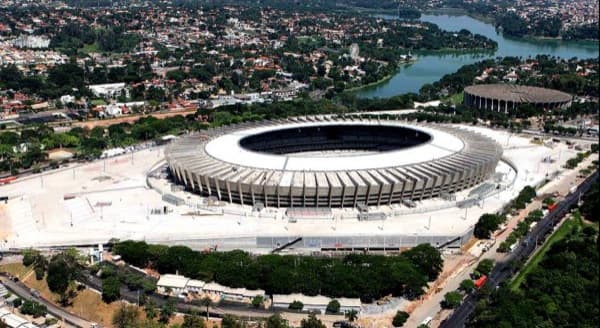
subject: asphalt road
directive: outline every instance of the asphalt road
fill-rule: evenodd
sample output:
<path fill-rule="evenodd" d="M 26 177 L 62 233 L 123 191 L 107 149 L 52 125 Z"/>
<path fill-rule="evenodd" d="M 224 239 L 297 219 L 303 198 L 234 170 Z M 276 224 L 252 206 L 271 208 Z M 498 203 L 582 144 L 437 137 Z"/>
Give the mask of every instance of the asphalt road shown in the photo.
<path fill-rule="evenodd" d="M 551 232 L 553 228 L 569 211 L 572 206 L 578 202 L 580 195 L 584 194 L 598 178 L 598 171 L 595 171 L 592 175 L 579 185 L 576 191 L 566 196 L 564 200 L 558 204 L 557 208 L 541 220 L 526 236 L 521 244 L 503 261 L 496 264 L 491 273 L 487 282 L 491 287 L 495 288 L 502 282 L 508 279 L 512 276 L 511 263 L 514 261 L 524 260 L 533 254 L 537 246 L 537 241 L 542 240 Z M 440 325 L 441 328 L 451 328 L 464 327 L 467 321 L 475 309 L 477 300 L 481 297 L 478 292 L 474 292 L 464 299 L 462 304 L 452 314 L 449 318 Z"/>
<path fill-rule="evenodd" d="M 6 287 L 9 290 L 23 299 L 36 301 L 46 306 L 49 313 L 62 320 L 70 327 L 80 327 L 85 328 L 92 327 L 93 323 L 68 312 L 48 301 L 40 297 L 36 297 L 32 295 L 29 288 L 22 283 L 13 281 L 3 276 L 0 276 L 0 280 Z"/>

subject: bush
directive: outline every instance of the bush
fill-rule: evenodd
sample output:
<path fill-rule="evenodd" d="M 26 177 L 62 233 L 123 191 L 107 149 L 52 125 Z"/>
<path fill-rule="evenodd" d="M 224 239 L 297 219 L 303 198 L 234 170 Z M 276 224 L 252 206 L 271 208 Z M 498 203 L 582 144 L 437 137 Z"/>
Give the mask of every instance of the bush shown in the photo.
<path fill-rule="evenodd" d="M 402 327 L 405 323 L 409 317 L 409 315 L 407 312 L 401 311 L 397 311 L 392 321 L 392 325 L 395 327 Z"/>
<path fill-rule="evenodd" d="M 442 307 L 448 309 L 452 309 L 457 307 L 461 304 L 463 297 L 459 292 L 453 291 L 449 292 L 444 295 L 444 299 L 442 303 Z"/>
<path fill-rule="evenodd" d="M 288 308 L 291 310 L 300 311 L 303 309 L 303 303 L 299 301 L 293 301 L 289 306 Z"/>
<path fill-rule="evenodd" d="M 460 284 L 460 290 L 464 291 L 466 293 L 470 293 L 475 287 L 473 280 L 469 279 L 464 279 Z"/>
<path fill-rule="evenodd" d="M 326 312 L 334 314 L 339 313 L 340 308 L 340 304 L 339 301 L 335 300 L 333 300 L 329 302 L 326 308 Z"/>
<path fill-rule="evenodd" d="M 264 297 L 259 295 L 256 295 L 252 300 L 252 305 L 257 308 L 258 308 L 262 305 L 264 301 Z"/>
<path fill-rule="evenodd" d="M 31 315 L 35 318 L 39 317 L 44 316 L 47 314 L 47 310 L 46 306 L 37 302 L 28 300 L 25 300 L 22 305 L 20 309 L 21 313 L 27 315 Z"/>
<path fill-rule="evenodd" d="M 13 306 L 16 308 L 20 307 L 22 304 L 22 300 L 19 298 L 15 298 L 17 299 L 13 300 Z"/>
<path fill-rule="evenodd" d="M 119 279 L 115 276 L 110 276 L 102 280 L 102 298 L 106 303 L 110 303 L 120 298 L 120 287 L 121 285 Z"/>

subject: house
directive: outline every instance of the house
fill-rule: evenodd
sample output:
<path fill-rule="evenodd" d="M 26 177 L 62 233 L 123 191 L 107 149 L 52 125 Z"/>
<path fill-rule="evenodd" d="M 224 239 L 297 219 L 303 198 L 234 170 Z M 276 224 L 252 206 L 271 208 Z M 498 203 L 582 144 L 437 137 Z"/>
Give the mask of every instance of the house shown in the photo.
<path fill-rule="evenodd" d="M 203 287 L 203 291 L 208 294 L 215 296 L 217 296 L 222 300 L 234 302 L 238 302 L 247 303 L 251 302 L 254 298 L 258 296 L 265 297 L 265 290 L 250 290 L 243 288 L 232 288 L 221 285 L 217 283 L 212 282 L 207 284 Z"/>
<path fill-rule="evenodd" d="M 202 293 L 203 291 L 203 289 L 206 283 L 205 282 L 200 280 L 190 279 L 187 283 L 185 289 L 189 292 L 198 293 Z"/>
<path fill-rule="evenodd" d="M 157 283 L 157 289 L 159 293 L 170 294 L 169 291 L 176 294 L 179 294 L 186 291 L 186 285 L 190 279 L 184 276 L 172 274 L 166 274 L 162 275 Z"/>
<path fill-rule="evenodd" d="M 516 72 L 514 71 L 511 72 L 504 76 L 504 79 L 509 82 L 513 83 L 517 81 L 518 80 L 518 76 Z"/>

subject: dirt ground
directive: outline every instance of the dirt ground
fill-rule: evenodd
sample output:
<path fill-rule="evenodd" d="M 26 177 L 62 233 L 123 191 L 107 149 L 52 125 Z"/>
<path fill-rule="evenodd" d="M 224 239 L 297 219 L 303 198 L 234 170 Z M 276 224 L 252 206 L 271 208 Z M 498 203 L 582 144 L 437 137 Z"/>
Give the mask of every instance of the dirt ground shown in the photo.
<path fill-rule="evenodd" d="M 86 127 L 91 129 L 97 126 L 105 127 L 110 125 L 115 124 L 126 122 L 127 123 L 131 123 L 139 119 L 139 118 L 151 116 L 161 119 L 174 116 L 180 115 L 184 116 L 190 114 L 194 114 L 197 110 L 184 110 L 178 111 L 164 113 L 140 114 L 123 117 L 115 118 L 114 119 L 98 120 L 79 122 L 73 124 L 73 127 Z"/>
<path fill-rule="evenodd" d="M 112 319 L 113 315 L 120 307 L 122 303 L 118 301 L 107 304 L 103 301 L 99 292 L 87 288 L 79 291 L 72 301 L 72 305 L 65 308 L 66 310 L 83 318 L 100 324 L 104 327 L 112 327 Z M 46 299 L 51 301 L 57 304 L 58 296 L 50 291 L 45 280 L 36 280 L 35 275 L 31 267 L 26 267 L 19 263 L 12 263 L 0 265 L 0 271 L 6 272 L 21 278 L 21 279 L 27 286 L 36 290 Z M 176 314 L 170 320 L 168 326 L 183 323 L 184 314 Z M 220 327 L 220 320 L 212 320 L 207 322 L 207 328 L 216 328 Z M 139 310 L 141 320 L 145 318 L 145 314 L 141 306 Z"/>
<path fill-rule="evenodd" d="M 6 264 L 0 265 L 0 272 L 5 272 L 17 277 L 21 279 L 27 275 L 28 273 L 32 271 L 32 267 L 25 267 L 23 264 L 19 263 L 10 263 Z"/>

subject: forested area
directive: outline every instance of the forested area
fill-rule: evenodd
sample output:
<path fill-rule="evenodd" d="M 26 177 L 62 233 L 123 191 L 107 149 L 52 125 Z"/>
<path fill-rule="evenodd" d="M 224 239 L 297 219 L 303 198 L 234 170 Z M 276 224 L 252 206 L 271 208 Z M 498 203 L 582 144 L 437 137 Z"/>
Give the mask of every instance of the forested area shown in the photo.
<path fill-rule="evenodd" d="M 600 184 L 597 180 L 592 186 L 590 190 L 586 193 L 583 199 L 584 201 L 583 205 L 580 208 L 581 213 L 585 219 L 596 222 L 600 221 L 600 201 L 597 200 L 600 199 Z"/>
<path fill-rule="evenodd" d="M 600 39 L 600 30 L 598 24 L 586 24 L 588 25 L 583 25 L 570 28 L 563 34 L 563 38 L 567 40 L 596 40 Z"/>
<path fill-rule="evenodd" d="M 428 281 L 434 280 L 441 272 L 443 261 L 438 250 L 427 244 L 423 244 L 395 256 L 353 254 L 340 258 L 287 255 L 264 255 L 254 256 L 242 251 L 204 253 L 192 250 L 184 246 L 175 246 L 149 245 L 142 241 L 124 241 L 113 245 L 113 251 L 121 256 L 126 262 L 139 267 L 152 267 L 162 273 L 178 273 L 185 276 L 206 281 L 213 281 L 231 287 L 244 287 L 250 289 L 263 289 L 270 294 L 286 294 L 300 292 L 310 296 L 319 294 L 334 297 L 359 297 L 364 301 L 368 302 L 390 294 L 412 298 L 422 295 Z"/>
<path fill-rule="evenodd" d="M 479 302 L 474 316 L 468 326 L 477 327 L 596 327 L 600 319 L 598 295 L 598 278 L 599 262 L 597 242 L 598 232 L 596 227 L 588 226 L 584 228 L 577 229 L 564 239 L 553 244 L 540 263 L 526 276 L 525 280 L 517 291 L 504 286 L 492 294 L 489 300 L 485 299 Z"/>
<path fill-rule="evenodd" d="M 77 51 L 87 46 L 92 46 L 96 50 L 102 52 L 108 52 L 117 53 L 128 52 L 134 49 L 141 39 L 139 35 L 132 33 L 127 33 L 123 26 L 117 26 L 100 29 L 93 29 L 89 26 L 76 23 L 72 23 L 66 25 L 58 31 L 51 40 L 50 47 L 52 48 L 59 49 L 66 54 L 70 56 L 77 54 Z"/>
<path fill-rule="evenodd" d="M 589 66 L 598 67 L 597 61 L 580 59 L 559 59 L 545 55 L 539 55 L 532 58 L 508 57 L 489 59 L 463 66 L 453 73 L 445 75 L 438 81 L 431 84 L 425 84 L 419 92 L 422 97 L 433 100 L 438 99 L 443 91 L 448 94 L 455 94 L 460 92 L 467 86 L 471 85 L 476 77 L 482 74 L 485 69 L 492 68 L 487 83 L 497 83 L 502 81 L 503 76 L 513 69 L 519 71 L 519 84 L 550 88 L 560 90 L 572 94 L 598 97 L 598 90 L 599 76 L 597 71 L 591 73 L 586 76 L 581 76 L 577 71 L 577 67 L 585 67 Z M 535 63 L 535 75 L 533 71 L 521 71 L 518 65 Z"/>

